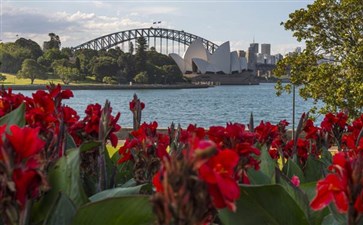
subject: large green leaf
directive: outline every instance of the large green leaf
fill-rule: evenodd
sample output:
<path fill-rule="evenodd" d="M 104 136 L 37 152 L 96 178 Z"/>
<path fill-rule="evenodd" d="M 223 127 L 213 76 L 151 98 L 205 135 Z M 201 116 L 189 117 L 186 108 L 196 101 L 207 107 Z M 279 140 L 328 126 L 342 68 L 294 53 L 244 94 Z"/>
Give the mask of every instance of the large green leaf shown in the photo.
<path fill-rule="evenodd" d="M 261 149 L 260 162 L 261 160 L 260 167 L 260 171 L 269 177 L 271 181 L 273 181 L 275 176 L 275 173 L 276 161 L 271 158 L 265 144 L 259 149 Z"/>
<path fill-rule="evenodd" d="M 247 174 L 251 184 L 254 185 L 272 184 L 272 182 L 271 177 L 269 177 L 264 173 L 260 170 L 257 171 L 253 169 L 249 169 L 247 172 Z"/>
<path fill-rule="evenodd" d="M 73 218 L 76 213 L 76 208 L 72 202 L 65 194 L 61 193 L 59 193 L 59 195 L 55 203 L 51 209 L 48 215 L 43 224 L 46 225 L 69 225 L 71 222 Z"/>
<path fill-rule="evenodd" d="M 228 210 L 222 210 L 220 213 L 220 217 L 224 225 L 258 225 L 262 224 L 277 225 L 309 225 L 308 220 L 302 210 L 281 185 L 264 185 L 262 186 L 241 186 L 241 196 L 237 203 L 237 212 L 233 213 Z"/>
<path fill-rule="evenodd" d="M 2 125 L 7 124 L 8 126 L 13 125 L 17 125 L 20 127 L 26 126 L 25 125 L 25 103 L 22 103 L 19 107 L 7 114 L 0 118 L 0 125 Z"/>
<path fill-rule="evenodd" d="M 291 179 L 294 175 L 299 177 L 301 183 L 305 182 L 304 181 L 304 174 L 300 167 L 292 159 L 288 159 L 285 165 L 282 170 L 285 175 Z"/>
<path fill-rule="evenodd" d="M 89 203 L 81 207 L 78 211 L 76 215 L 73 220 L 72 225 L 101 225 L 99 224 L 116 225 L 124 224 L 131 225 L 146 225 L 153 224 L 155 219 L 153 214 L 151 205 L 149 200 L 150 196 L 129 196 L 127 197 L 123 197 L 111 198 L 99 201 L 93 203 Z"/>
<path fill-rule="evenodd" d="M 326 216 L 321 224 L 322 225 L 343 225 L 346 223 L 340 223 L 336 220 L 335 219 L 333 215 L 331 214 L 330 214 Z"/>
<path fill-rule="evenodd" d="M 323 167 L 325 167 L 323 163 L 319 160 L 314 157 L 315 156 L 310 155 L 307 160 L 304 170 L 305 178 L 305 182 L 312 182 L 317 181 L 323 177 Z"/>
<path fill-rule="evenodd" d="M 126 196 L 135 195 L 140 194 L 141 189 L 148 184 L 142 184 L 144 185 L 140 185 L 132 187 L 122 187 L 110 189 L 100 192 L 90 197 L 89 200 L 92 202 L 99 201 L 108 198 Z"/>
<path fill-rule="evenodd" d="M 62 192 L 68 196 L 77 208 L 89 201 L 83 189 L 82 184 L 80 178 L 80 156 L 79 149 L 72 149 L 67 152 L 67 155 L 61 157 L 49 171 L 48 178 L 51 188 L 44 196 L 40 201 L 35 203 L 33 207 L 32 218 L 32 222 L 38 222 L 43 220 L 48 213 L 51 207 L 55 202 L 58 196 L 59 192 Z"/>

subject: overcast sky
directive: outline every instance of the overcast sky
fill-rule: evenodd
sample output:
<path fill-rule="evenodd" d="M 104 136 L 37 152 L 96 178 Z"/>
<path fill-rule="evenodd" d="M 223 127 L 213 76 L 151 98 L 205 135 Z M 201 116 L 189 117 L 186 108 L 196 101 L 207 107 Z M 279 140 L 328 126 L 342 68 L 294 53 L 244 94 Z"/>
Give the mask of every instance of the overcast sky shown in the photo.
<path fill-rule="evenodd" d="M 296 41 L 291 32 L 285 31 L 280 22 L 287 20 L 289 14 L 312 3 L 314 0 L 220 0 L 216 1 L 206 0 L 172 0 L 144 1 L 134 0 L 130 1 L 116 0 L 95 1 L 75 0 L 62 1 L 58 0 L 1 0 L 1 34 L 0 39 L 4 42 L 15 41 L 17 37 L 22 37 L 36 41 L 42 46 L 43 41 L 49 40 L 48 33 L 54 32 L 61 37 L 62 47 L 75 46 L 100 36 L 119 31 L 137 28 L 146 28 L 152 26 L 154 21 L 162 21 L 159 27 L 181 30 L 197 35 L 221 45 L 224 41 L 230 41 L 232 50 L 246 49 L 253 40 L 258 43 L 271 43 L 271 49 L 273 53 L 286 53 L 303 44 Z"/>

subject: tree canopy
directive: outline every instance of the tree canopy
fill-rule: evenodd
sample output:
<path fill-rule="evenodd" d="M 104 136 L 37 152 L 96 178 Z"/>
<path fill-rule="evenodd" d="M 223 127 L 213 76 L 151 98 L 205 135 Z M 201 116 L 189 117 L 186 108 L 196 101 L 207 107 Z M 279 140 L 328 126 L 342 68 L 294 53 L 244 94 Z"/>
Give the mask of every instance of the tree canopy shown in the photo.
<path fill-rule="evenodd" d="M 39 64 L 33 59 L 25 59 L 22 64 L 21 70 L 17 73 L 17 76 L 23 78 L 28 78 L 31 80 L 31 84 L 33 84 L 35 79 L 38 78 L 42 78 L 42 79 L 46 78 L 46 75 L 44 67 Z"/>
<path fill-rule="evenodd" d="M 292 85 L 301 85 L 300 94 L 305 99 L 310 98 L 317 102 L 320 100 L 326 104 L 319 112 L 334 111 L 343 111 L 348 112 L 351 117 L 356 117 L 363 107 L 363 2 L 360 0 L 316 0 L 313 4 L 308 5 L 307 9 L 299 9 L 289 15 L 289 19 L 283 24 L 286 29 L 292 31 L 294 36 L 299 41 L 305 41 L 306 47 L 303 52 L 291 54 L 279 62 L 274 72 L 278 77 L 288 73 L 291 77 L 291 84 L 285 85 L 278 83 L 276 87 L 279 95 L 282 91 L 290 91 Z"/>

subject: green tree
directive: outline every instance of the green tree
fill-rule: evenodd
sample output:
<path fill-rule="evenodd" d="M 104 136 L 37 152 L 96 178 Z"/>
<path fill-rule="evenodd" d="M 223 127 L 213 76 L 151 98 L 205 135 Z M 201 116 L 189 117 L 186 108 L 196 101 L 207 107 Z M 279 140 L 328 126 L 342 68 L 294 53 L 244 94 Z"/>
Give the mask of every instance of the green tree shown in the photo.
<path fill-rule="evenodd" d="M 79 68 L 80 72 L 86 76 L 90 76 L 92 73 L 92 67 L 93 65 L 91 63 L 92 59 L 97 58 L 98 56 L 98 52 L 97 50 L 87 49 L 80 49 L 75 52 L 76 58 L 78 58 L 78 60 Z M 77 64 L 77 61 L 76 62 Z"/>
<path fill-rule="evenodd" d="M 55 49 L 60 50 L 61 44 L 60 37 L 54 33 L 50 33 L 48 34 L 50 38 L 50 40 L 49 41 L 45 41 L 43 44 L 43 51 L 46 51 L 51 49 Z"/>
<path fill-rule="evenodd" d="M 15 41 L 15 45 L 19 47 L 20 48 L 28 49 L 30 52 L 30 58 L 36 60 L 43 54 L 43 51 L 42 51 L 40 46 L 34 41 L 30 39 L 20 38 Z"/>
<path fill-rule="evenodd" d="M 79 76 L 79 70 L 76 68 L 70 67 L 68 66 L 58 65 L 54 67 L 54 71 L 57 76 L 61 79 L 64 84 L 68 84 L 75 80 L 77 80 Z"/>
<path fill-rule="evenodd" d="M 120 56 L 117 61 L 119 68 L 121 68 L 122 72 L 122 76 L 125 77 L 127 82 L 133 81 L 133 79 L 136 73 L 135 62 L 135 58 L 132 54 L 128 53 L 125 53 Z"/>
<path fill-rule="evenodd" d="M 146 56 L 147 43 L 146 39 L 143 37 L 139 37 L 137 40 L 137 48 L 135 56 L 136 69 L 138 72 L 143 71 L 145 71 L 146 66 L 147 54 Z"/>
<path fill-rule="evenodd" d="M 49 71 L 53 70 L 51 66 L 54 61 L 64 59 L 68 60 L 68 56 L 63 53 L 58 49 L 53 48 L 48 50 L 42 55 L 42 56 L 37 59 L 38 63 L 47 68 L 48 72 Z"/>
<path fill-rule="evenodd" d="M 357 116 L 363 108 L 363 34 L 363 2 L 360 0 L 316 0 L 312 5 L 308 5 L 307 9 L 300 9 L 289 15 L 289 19 L 283 24 L 287 30 L 291 30 L 298 41 L 305 41 L 306 45 L 306 49 L 301 53 L 291 54 L 278 63 L 277 67 L 274 73 L 279 76 L 287 74 L 291 74 L 291 83 L 285 86 L 280 83 L 276 86 L 279 95 L 282 91 L 291 91 L 291 84 L 301 85 L 300 94 L 305 99 L 310 98 L 316 101 L 322 100 L 326 105 L 320 110 L 321 112 L 332 111 L 334 112 L 342 110 L 348 112 L 352 118 Z"/>
<path fill-rule="evenodd" d="M 118 65 L 116 60 L 111 57 L 105 56 L 103 57 L 99 57 L 94 60 L 93 68 L 92 71 L 95 76 L 96 76 L 96 80 L 99 82 L 102 82 L 104 77 L 107 76 L 114 76 L 117 74 L 118 70 Z"/>
<path fill-rule="evenodd" d="M 0 61 L 2 62 L 1 67 L 1 72 L 16 73 L 21 69 L 21 66 L 24 60 L 28 58 L 32 58 L 32 53 L 30 49 L 22 47 L 12 42 L 8 43 L 1 43 L 0 46 Z"/>
<path fill-rule="evenodd" d="M 45 79 L 46 77 L 46 75 L 45 68 L 39 64 L 33 59 L 25 59 L 23 63 L 22 64 L 21 70 L 17 73 L 17 77 L 20 78 L 28 78 L 31 80 L 31 84 L 33 84 L 35 79 Z"/>
<path fill-rule="evenodd" d="M 143 71 L 139 73 L 135 76 L 134 81 L 137 83 L 144 84 L 148 83 L 148 75 L 146 71 Z"/>

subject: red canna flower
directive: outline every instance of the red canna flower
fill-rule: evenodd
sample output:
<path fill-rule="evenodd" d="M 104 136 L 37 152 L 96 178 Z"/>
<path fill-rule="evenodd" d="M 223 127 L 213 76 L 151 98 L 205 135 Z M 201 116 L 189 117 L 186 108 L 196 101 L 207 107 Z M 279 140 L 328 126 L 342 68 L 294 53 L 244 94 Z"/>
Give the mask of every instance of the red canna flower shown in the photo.
<path fill-rule="evenodd" d="M 235 201 L 239 198 L 240 192 L 237 183 L 233 177 L 234 169 L 238 163 L 239 159 L 238 155 L 234 151 L 226 149 L 228 150 L 219 151 L 216 155 L 212 157 L 204 164 L 199 168 L 199 175 L 201 179 L 207 183 L 209 193 L 211 194 L 213 203 L 216 208 L 222 208 L 227 207 L 234 212 L 236 210 Z"/>
<path fill-rule="evenodd" d="M 315 210 L 319 210 L 327 206 L 330 202 L 334 202 L 337 207 L 338 211 L 342 213 L 347 212 L 348 208 L 348 199 L 346 186 L 347 184 L 347 180 L 335 174 L 329 174 L 325 179 L 321 180 L 317 183 L 317 194 L 310 204 L 311 208 Z"/>
<path fill-rule="evenodd" d="M 27 127 L 21 128 L 15 125 L 11 125 L 10 130 L 11 134 L 6 134 L 7 139 L 8 139 L 13 147 L 15 152 L 20 156 L 20 159 L 24 159 L 34 155 L 40 152 L 43 148 L 45 144 L 45 142 L 38 137 L 39 132 L 40 128 L 31 128 Z"/>
<path fill-rule="evenodd" d="M 273 125 L 269 122 L 264 123 L 264 121 L 261 121 L 260 125 L 255 128 L 255 131 L 258 142 L 259 142 L 262 144 L 266 144 L 269 146 L 270 146 L 272 142 L 278 135 L 278 126 L 274 125 Z"/>
<path fill-rule="evenodd" d="M 12 177 L 15 184 L 16 192 L 16 198 L 22 208 L 25 207 L 25 203 L 28 197 L 33 198 L 38 196 L 39 188 L 42 182 L 42 178 L 41 177 L 37 171 L 32 169 L 15 169 L 13 172 L 13 177 Z"/>

